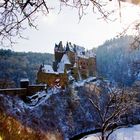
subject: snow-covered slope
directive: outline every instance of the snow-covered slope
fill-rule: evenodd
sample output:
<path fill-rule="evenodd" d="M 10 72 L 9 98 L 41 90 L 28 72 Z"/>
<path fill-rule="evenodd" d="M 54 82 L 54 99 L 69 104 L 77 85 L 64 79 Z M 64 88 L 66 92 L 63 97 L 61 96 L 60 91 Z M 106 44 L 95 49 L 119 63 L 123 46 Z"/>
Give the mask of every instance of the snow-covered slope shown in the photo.
<path fill-rule="evenodd" d="M 55 91 L 59 89 L 52 89 L 48 92 L 39 92 L 37 93 L 33 96 L 27 97 L 30 99 L 30 103 L 26 103 L 18 97 L 16 97 L 5 95 L 0 94 L 0 113 L 4 113 L 6 118 L 9 116 L 16 119 L 18 122 L 22 123 L 24 127 L 29 128 L 38 132 L 38 133 L 42 132 L 46 133 L 51 132 L 51 133 L 58 132 L 63 135 L 63 140 L 66 140 L 78 134 L 95 129 L 93 123 L 93 111 L 90 102 L 86 102 L 88 97 L 85 93 L 85 92 L 79 94 L 78 92 L 82 92 L 81 86 L 79 91 L 75 94 L 74 94 L 68 90 L 66 91 Z M 7 129 L 1 127 L 5 124 L 5 122 L 0 120 L 0 124 L 4 124 L 0 125 L 0 129 L 7 131 Z M 9 138 L 12 134 L 13 133 L 8 133 Z M 20 127 L 21 128 L 17 129 L 17 133 L 18 133 L 19 129 L 23 129 Z M 14 139 L 10 139 L 13 140 L 17 140 L 16 138 Z M 11 129 L 14 130 L 13 126 Z M 11 120 L 8 122 L 11 123 Z M 39 139 L 35 139 L 33 140 L 37 140 Z M 47 140 L 49 139 L 44 139 Z"/>
<path fill-rule="evenodd" d="M 38 132 L 39 135 L 41 131 L 42 132 L 46 134 L 46 133 L 50 132 L 54 134 L 54 132 L 61 134 L 63 138 L 60 140 L 68 140 L 68 139 L 86 132 L 91 132 L 91 130 L 94 130 L 98 128 L 95 125 L 95 123 L 97 116 L 89 99 L 92 95 L 92 92 L 86 92 L 86 88 L 91 87 L 90 91 L 92 90 L 92 84 L 96 84 L 99 87 L 101 82 L 99 80 L 95 81 L 96 79 L 95 77 L 91 77 L 86 80 L 75 83 L 74 84 L 71 88 L 72 89 L 61 90 L 58 88 L 49 89 L 48 91 L 42 91 L 28 97 L 28 103 L 23 101 L 22 99 L 16 96 L 10 96 L 2 94 L 0 94 L 0 126 L 0 130 L 5 130 L 5 132 L 7 132 L 7 128 L 5 128 L 5 124 L 6 122 L 10 125 L 14 123 L 10 120 L 5 119 L 5 118 L 9 118 L 9 116 L 15 119 L 18 123 L 22 124 L 22 127 L 20 127 L 19 126 L 17 130 L 15 130 L 15 128 L 10 126 L 8 130 L 12 130 L 16 131 L 16 133 L 20 132 L 23 134 L 18 134 L 20 136 L 24 134 L 19 130 L 23 127 L 28 128 Z M 10 132 L 9 131 L 8 136 L 14 136 L 14 134 Z M 1 117 L 2 119 L 1 114 L 3 114 L 4 118 L 2 121 Z M 39 139 L 35 138 L 37 139 L 30 139 L 33 140 L 41 140 L 43 139 Z M 140 118 L 138 115 L 138 120 L 140 123 Z M 16 139 L 9 139 L 12 140 L 20 140 L 13 137 Z M 124 139 L 119 139 L 119 140 L 123 140 Z M 47 140 L 49 139 L 45 139 L 43 140 Z M 138 131 L 138 128 L 134 128 L 137 129 Z M 26 135 L 28 134 L 27 132 Z M 115 132 L 114 135 L 115 137 Z"/>
<path fill-rule="evenodd" d="M 133 127 L 123 128 L 118 129 L 112 133 L 110 137 L 109 136 L 109 140 L 140 140 L 140 125 L 134 125 Z M 101 134 L 97 133 L 99 134 L 95 134 L 87 136 L 81 139 L 82 140 L 99 140 L 99 135 Z"/>

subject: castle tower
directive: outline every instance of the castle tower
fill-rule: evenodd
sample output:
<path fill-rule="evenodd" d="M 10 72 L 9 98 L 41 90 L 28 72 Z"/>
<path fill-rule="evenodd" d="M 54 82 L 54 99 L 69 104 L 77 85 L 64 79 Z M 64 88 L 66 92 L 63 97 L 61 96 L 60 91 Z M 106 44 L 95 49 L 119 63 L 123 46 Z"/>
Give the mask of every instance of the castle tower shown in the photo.
<path fill-rule="evenodd" d="M 96 76 L 96 57 L 90 57 L 88 60 L 88 66 L 89 72 L 89 76 Z"/>
<path fill-rule="evenodd" d="M 71 43 L 72 42 L 67 42 L 66 47 L 66 52 L 70 61 L 72 65 L 72 67 L 75 63 L 75 55 L 74 48 Z"/>
<path fill-rule="evenodd" d="M 54 52 L 55 56 L 55 62 L 58 62 L 56 63 L 60 62 L 64 53 L 64 50 L 63 45 L 61 40 L 60 42 L 57 46 L 57 44 L 55 44 Z"/>

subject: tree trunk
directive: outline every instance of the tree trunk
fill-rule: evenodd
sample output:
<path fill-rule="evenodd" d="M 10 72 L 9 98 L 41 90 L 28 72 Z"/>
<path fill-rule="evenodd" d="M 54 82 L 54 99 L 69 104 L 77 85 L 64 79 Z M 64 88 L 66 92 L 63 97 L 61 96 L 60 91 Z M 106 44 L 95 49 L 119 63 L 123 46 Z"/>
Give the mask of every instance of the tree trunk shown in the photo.
<path fill-rule="evenodd" d="M 105 140 L 105 132 L 103 130 L 101 133 L 101 140 Z"/>

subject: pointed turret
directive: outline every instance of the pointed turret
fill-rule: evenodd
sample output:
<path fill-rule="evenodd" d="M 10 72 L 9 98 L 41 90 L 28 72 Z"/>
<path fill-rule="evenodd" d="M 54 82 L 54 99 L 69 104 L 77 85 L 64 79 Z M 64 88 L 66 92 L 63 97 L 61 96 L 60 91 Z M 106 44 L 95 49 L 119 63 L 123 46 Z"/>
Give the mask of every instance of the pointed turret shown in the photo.
<path fill-rule="evenodd" d="M 61 40 L 58 45 L 56 43 L 55 46 L 55 50 L 54 55 L 55 53 L 55 64 L 58 64 L 61 60 L 62 57 L 64 53 L 64 50 L 63 45 Z"/>
<path fill-rule="evenodd" d="M 63 52 L 64 50 L 62 41 L 60 41 L 58 45 L 59 48 L 58 48 L 60 52 Z"/>
<path fill-rule="evenodd" d="M 66 52 L 70 51 L 69 44 L 67 41 L 66 46 Z"/>

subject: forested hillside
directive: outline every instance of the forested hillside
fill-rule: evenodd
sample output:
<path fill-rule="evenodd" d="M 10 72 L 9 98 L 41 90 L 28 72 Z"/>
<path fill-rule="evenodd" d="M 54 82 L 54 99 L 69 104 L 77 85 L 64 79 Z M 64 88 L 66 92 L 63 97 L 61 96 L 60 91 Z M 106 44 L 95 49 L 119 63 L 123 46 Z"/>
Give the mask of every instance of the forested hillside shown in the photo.
<path fill-rule="evenodd" d="M 117 82 L 123 85 L 129 85 L 133 84 L 133 82 L 139 78 L 140 66 L 140 49 L 134 49 L 132 45 L 134 38 L 131 36 L 125 36 L 125 37 L 109 40 L 107 41 L 102 45 L 98 47 L 96 57 L 97 55 L 97 70 L 99 75 L 112 81 Z"/>
<path fill-rule="evenodd" d="M 52 64 L 53 59 L 53 55 L 52 54 L 44 53 L 35 53 L 31 52 L 27 53 L 23 52 L 14 52 L 10 50 L 2 50 L 1 48 L 0 53 L 0 80 L 5 80 L 14 81 L 17 87 L 18 85 L 19 87 L 19 80 L 22 78 L 29 78 L 29 79 L 31 83 L 35 83 L 36 79 L 36 74 L 39 68 L 39 67 L 42 63 L 47 64 Z"/>

